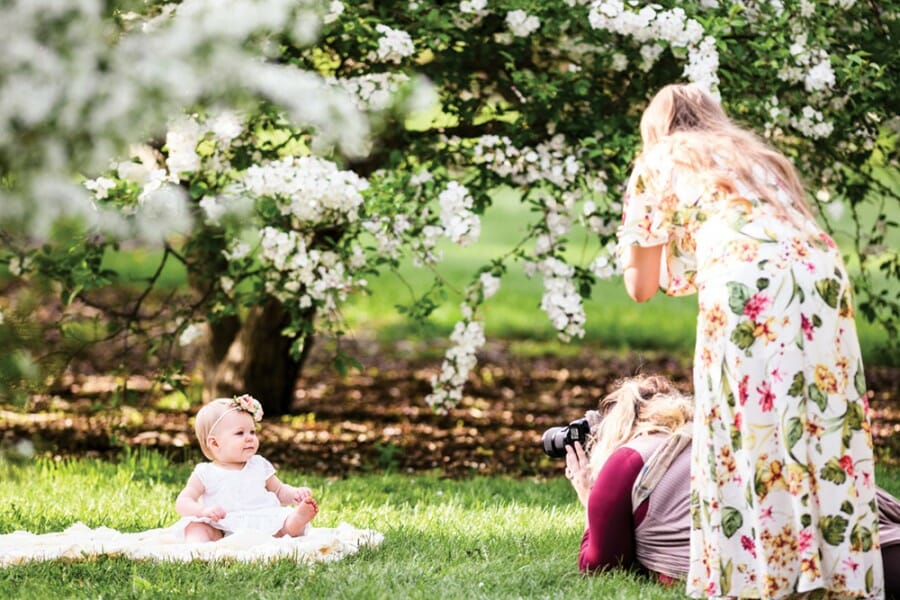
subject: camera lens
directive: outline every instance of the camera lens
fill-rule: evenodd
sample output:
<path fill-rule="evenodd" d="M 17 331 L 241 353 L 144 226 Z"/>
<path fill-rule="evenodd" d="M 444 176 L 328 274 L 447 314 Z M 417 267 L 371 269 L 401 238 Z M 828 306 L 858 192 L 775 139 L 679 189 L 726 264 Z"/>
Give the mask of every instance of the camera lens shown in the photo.
<path fill-rule="evenodd" d="M 542 436 L 542 446 L 545 453 L 552 458 L 560 458 L 565 457 L 566 453 L 565 447 L 568 436 L 569 426 L 559 426 L 547 429 Z"/>

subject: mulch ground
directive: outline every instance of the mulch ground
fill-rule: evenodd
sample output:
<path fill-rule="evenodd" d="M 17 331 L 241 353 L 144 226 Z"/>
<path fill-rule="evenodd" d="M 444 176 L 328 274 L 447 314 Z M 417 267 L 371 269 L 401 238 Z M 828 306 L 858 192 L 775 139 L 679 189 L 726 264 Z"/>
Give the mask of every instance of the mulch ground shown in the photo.
<path fill-rule="evenodd" d="M 559 475 L 562 462 L 547 458 L 541 450 L 541 435 L 548 427 L 565 424 L 579 417 L 613 389 L 618 379 L 638 372 L 667 374 L 682 390 L 689 391 L 690 363 L 669 358 L 637 353 L 622 355 L 585 348 L 574 356 L 518 356 L 506 344 L 490 343 L 480 355 L 479 367 L 471 377 L 464 400 L 447 415 L 435 414 L 423 401 L 441 361 L 408 345 L 388 347 L 367 343 L 352 351 L 365 368 L 341 378 L 328 364 L 328 356 L 314 352 L 296 389 L 295 415 L 279 419 L 264 419 L 260 433 L 261 453 L 280 466 L 336 476 L 373 471 L 436 472 L 450 478 L 480 474 L 500 474 L 523 477 Z M 48 455 L 114 457 L 125 446 L 155 448 L 179 462 L 199 459 L 190 421 L 198 406 L 186 412 L 155 408 L 152 382 L 139 374 L 130 379 L 128 388 L 139 392 L 135 403 L 115 405 L 117 381 L 107 375 L 68 376 L 52 395 L 35 396 L 28 411 L 0 407 L 0 443 L 8 449 L 23 439 L 31 440 L 38 453 Z M 876 452 L 883 462 L 900 463 L 900 367 L 868 367 L 867 371 Z"/>

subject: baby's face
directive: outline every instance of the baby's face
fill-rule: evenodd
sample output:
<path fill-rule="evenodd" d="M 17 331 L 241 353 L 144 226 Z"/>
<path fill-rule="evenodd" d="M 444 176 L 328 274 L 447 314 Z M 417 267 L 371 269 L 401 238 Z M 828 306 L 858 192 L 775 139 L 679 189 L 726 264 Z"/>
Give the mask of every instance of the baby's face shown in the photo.
<path fill-rule="evenodd" d="M 236 466 L 242 465 L 258 451 L 259 442 L 256 432 L 256 424 L 252 417 L 249 413 L 239 410 L 235 410 L 226 414 L 215 428 L 213 435 L 217 444 L 209 446 L 216 462 Z"/>

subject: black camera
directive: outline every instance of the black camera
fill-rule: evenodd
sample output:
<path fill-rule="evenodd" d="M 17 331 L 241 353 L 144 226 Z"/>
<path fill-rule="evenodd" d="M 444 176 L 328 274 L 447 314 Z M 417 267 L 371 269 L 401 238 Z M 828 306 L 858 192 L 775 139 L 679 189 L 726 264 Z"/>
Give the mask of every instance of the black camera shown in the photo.
<path fill-rule="evenodd" d="M 552 427 L 545 431 L 542 437 L 542 446 L 545 453 L 552 458 L 561 458 L 566 456 L 566 445 L 573 445 L 576 441 L 581 443 L 582 447 L 586 447 L 587 442 L 591 429 L 587 417 L 572 421 L 569 425 L 563 426 Z"/>

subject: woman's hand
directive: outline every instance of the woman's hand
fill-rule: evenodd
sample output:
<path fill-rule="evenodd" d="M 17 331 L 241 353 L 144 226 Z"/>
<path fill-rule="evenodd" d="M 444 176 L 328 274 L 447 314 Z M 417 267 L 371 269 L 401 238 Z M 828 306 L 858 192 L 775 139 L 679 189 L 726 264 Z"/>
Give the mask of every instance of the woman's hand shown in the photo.
<path fill-rule="evenodd" d="M 576 441 L 572 446 L 566 445 L 566 468 L 565 473 L 576 492 L 581 503 L 587 508 L 587 504 L 591 485 L 589 460 L 587 455 L 580 443 Z"/>

